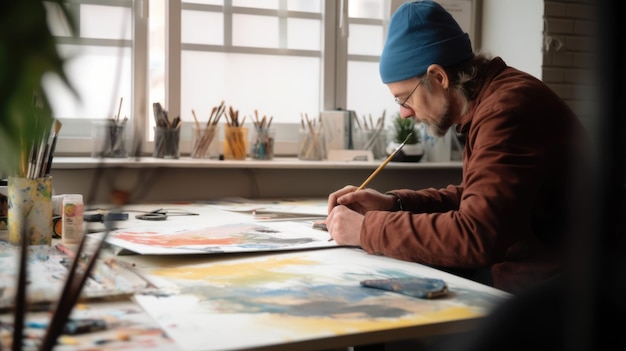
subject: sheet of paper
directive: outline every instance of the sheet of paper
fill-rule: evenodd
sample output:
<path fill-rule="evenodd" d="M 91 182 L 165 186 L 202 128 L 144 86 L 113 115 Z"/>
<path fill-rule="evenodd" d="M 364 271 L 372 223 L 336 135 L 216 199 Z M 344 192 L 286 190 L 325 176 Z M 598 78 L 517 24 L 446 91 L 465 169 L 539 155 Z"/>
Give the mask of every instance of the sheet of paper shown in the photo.
<path fill-rule="evenodd" d="M 129 220 L 116 222 L 106 241 L 117 254 L 171 255 L 259 252 L 311 249 L 325 247 L 338 247 L 335 241 L 329 241 L 329 233 L 313 228 L 313 223 L 325 218 L 318 214 L 326 210 L 325 202 L 318 200 L 273 200 L 257 201 L 234 198 L 228 200 L 199 204 L 160 204 L 127 206 L 121 210 L 129 213 Z M 140 220 L 137 216 L 160 208 L 169 214 L 165 220 Z M 91 236 L 101 236 L 102 232 L 95 232 Z M 314 214 L 303 214 L 311 211 Z M 96 224 L 103 228 L 104 224 Z"/>
<path fill-rule="evenodd" d="M 510 295 L 503 292 L 425 266 L 367 254 L 359 249 L 337 248 L 332 250 L 313 250 L 266 255 L 246 256 L 210 262 L 186 259 L 184 264 L 177 260 L 163 262 L 142 272 L 159 285 L 170 288 L 172 292 L 156 295 L 138 294 L 133 297 L 143 308 L 184 351 L 202 350 L 249 349 L 329 337 L 354 335 L 391 329 L 425 326 L 438 323 L 467 320 L 483 316 Z M 366 279 L 399 278 L 402 277 L 440 278 L 449 286 L 449 294 L 439 299 L 428 300 L 361 286 L 359 282 Z M 144 260 L 150 257 L 137 257 Z"/>
<path fill-rule="evenodd" d="M 109 302 L 87 303 L 80 303 L 78 308 L 73 310 L 71 318 L 79 320 L 84 319 L 104 320 L 107 326 L 105 330 L 74 335 L 62 335 L 58 340 L 55 350 L 98 350 L 102 351 L 109 350 L 135 350 L 158 351 L 173 351 L 179 349 L 174 343 L 161 329 L 157 323 L 138 306 L 131 301 L 111 301 Z M 50 318 L 50 312 L 28 312 L 25 317 L 25 338 L 29 341 L 24 346 L 24 350 L 38 349 L 44 337 Z M 3 350 L 11 350 L 11 333 L 3 331 L 3 336 L 0 340 Z M 13 322 L 12 314 L 0 315 L 0 325 L 4 328 L 11 329 Z"/>
<path fill-rule="evenodd" d="M 329 240 L 329 233 L 312 228 L 312 222 L 306 221 L 293 222 L 289 221 L 277 222 L 241 222 L 212 226 L 183 225 L 156 227 L 137 227 L 117 230 L 110 233 L 107 239 L 108 243 L 135 253 L 146 255 L 202 254 L 221 253 L 230 253 L 295 250 L 337 246 L 336 242 Z"/>
<path fill-rule="evenodd" d="M 302 215 L 301 218 L 309 218 L 316 217 L 323 218 L 327 216 L 327 203 L 325 199 L 273 199 L 255 200 L 244 198 L 228 198 L 210 203 L 214 206 L 223 210 L 251 215 L 254 213 L 259 213 L 268 214 L 273 212 L 279 214 L 292 214 L 295 216 L 289 216 L 290 220 L 298 217 L 294 215 Z"/>
<path fill-rule="evenodd" d="M 34 309 L 40 308 L 45 309 L 58 300 L 66 279 L 68 268 L 72 263 L 72 258 L 56 249 L 54 245 L 50 247 L 43 245 L 31 245 L 28 249 L 28 258 L 27 262 L 28 276 L 27 296 L 30 307 Z M 95 266 L 82 291 L 82 297 L 86 299 L 94 298 L 127 296 L 149 287 L 148 282 L 125 268 L 114 264 L 105 264 L 103 260 L 99 260 Z M 15 299 L 18 268 L 19 247 L 0 241 L 0 312 L 9 309 L 13 306 Z"/>

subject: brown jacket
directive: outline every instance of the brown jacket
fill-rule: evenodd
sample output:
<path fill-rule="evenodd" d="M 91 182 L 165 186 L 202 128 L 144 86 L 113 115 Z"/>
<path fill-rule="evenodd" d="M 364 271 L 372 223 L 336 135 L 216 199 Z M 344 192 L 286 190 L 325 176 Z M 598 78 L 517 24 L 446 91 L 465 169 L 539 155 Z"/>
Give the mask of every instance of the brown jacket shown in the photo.
<path fill-rule="evenodd" d="M 561 99 L 544 84 L 530 75 L 507 66 L 500 58 L 494 58 L 484 76 L 484 80 L 457 130 L 465 136 L 462 183 L 441 189 L 408 190 L 404 189 L 392 191 L 400 197 L 404 211 L 371 211 L 366 214 L 361 235 L 361 247 L 368 252 L 443 268 L 462 269 L 490 269 L 494 287 L 513 292 L 554 275 L 559 269 L 560 254 L 567 232 L 571 161 L 580 140 L 581 126 L 577 118 Z"/>

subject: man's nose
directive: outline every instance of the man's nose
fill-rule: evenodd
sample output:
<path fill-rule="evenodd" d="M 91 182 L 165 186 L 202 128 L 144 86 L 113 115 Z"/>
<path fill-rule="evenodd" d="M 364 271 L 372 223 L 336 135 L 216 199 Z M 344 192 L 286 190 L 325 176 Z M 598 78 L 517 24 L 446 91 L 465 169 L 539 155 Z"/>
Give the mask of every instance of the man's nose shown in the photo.
<path fill-rule="evenodd" d="M 415 116 L 415 112 L 412 109 L 401 106 L 400 109 L 400 116 L 403 118 L 412 118 Z"/>

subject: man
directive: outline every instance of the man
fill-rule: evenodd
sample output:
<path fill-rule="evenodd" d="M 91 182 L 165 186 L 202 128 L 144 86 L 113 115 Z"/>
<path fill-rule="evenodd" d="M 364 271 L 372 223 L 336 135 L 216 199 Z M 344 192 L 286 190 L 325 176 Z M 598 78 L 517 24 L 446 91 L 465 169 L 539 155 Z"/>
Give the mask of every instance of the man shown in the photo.
<path fill-rule="evenodd" d="M 358 245 L 368 252 L 421 263 L 451 271 L 514 293 L 535 283 L 549 279 L 559 273 L 567 231 L 572 172 L 583 131 L 578 119 L 560 98 L 538 79 L 506 65 L 502 58 L 473 53 L 469 39 L 449 13 L 432 0 L 403 3 L 391 18 L 388 35 L 379 64 L 380 76 L 400 106 L 400 116 L 425 123 L 432 134 L 442 137 L 453 125 L 465 138 L 462 183 L 441 189 L 395 190 L 384 194 L 371 189 L 356 191 L 356 186 L 347 186 L 329 195 L 326 225 L 331 236 L 338 244 Z"/>

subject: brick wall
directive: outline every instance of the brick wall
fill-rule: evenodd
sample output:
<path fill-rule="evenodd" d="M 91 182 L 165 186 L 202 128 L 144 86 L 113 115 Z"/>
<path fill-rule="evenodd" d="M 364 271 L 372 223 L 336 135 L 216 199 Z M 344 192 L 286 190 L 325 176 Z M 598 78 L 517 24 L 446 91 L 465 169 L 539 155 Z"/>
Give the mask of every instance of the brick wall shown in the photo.
<path fill-rule="evenodd" d="M 542 80 L 567 102 L 570 107 L 576 112 L 586 126 L 592 126 L 594 111 L 598 111 L 594 103 L 597 99 L 595 95 L 598 91 L 595 87 L 596 83 L 594 72 L 595 45 L 597 42 L 595 38 L 596 29 L 595 12 L 596 8 L 592 0 L 546 0 L 544 4 L 544 32 L 542 76 Z"/>

